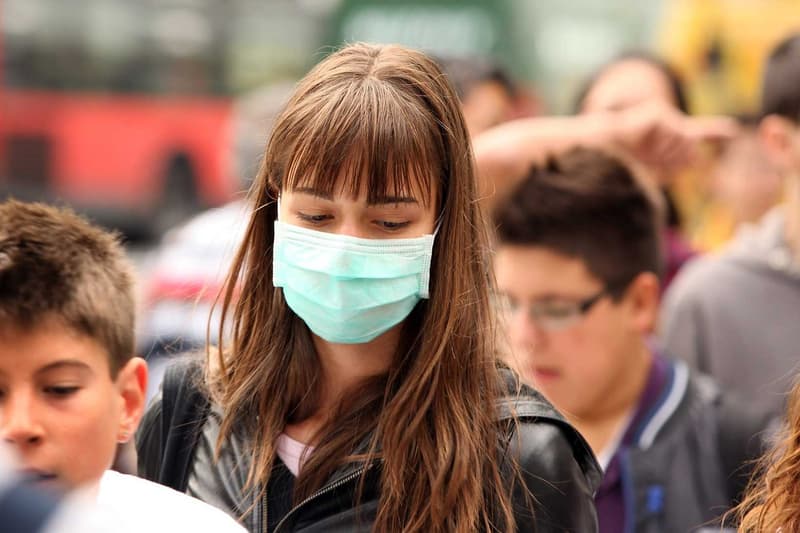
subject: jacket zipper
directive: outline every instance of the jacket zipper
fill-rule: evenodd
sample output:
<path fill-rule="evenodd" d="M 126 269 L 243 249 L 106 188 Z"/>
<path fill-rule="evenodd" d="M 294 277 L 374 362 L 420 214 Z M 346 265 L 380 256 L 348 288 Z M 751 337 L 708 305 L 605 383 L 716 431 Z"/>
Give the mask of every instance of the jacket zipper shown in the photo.
<path fill-rule="evenodd" d="M 290 510 L 278 524 L 273 532 L 273 533 L 277 533 L 280 531 L 281 527 L 294 512 L 312 500 L 343 485 L 344 484 L 360 476 L 366 471 L 368 467 L 362 467 L 361 469 L 341 479 L 330 485 L 324 487 L 311 495 Z M 263 533 L 268 533 L 266 519 L 267 515 L 266 510 L 266 497 L 264 503 L 264 513 L 263 511 L 264 522 Z"/>
<path fill-rule="evenodd" d="M 261 529 L 262 533 L 268 533 L 268 508 L 267 495 L 265 490 L 262 500 L 262 525 Z"/>

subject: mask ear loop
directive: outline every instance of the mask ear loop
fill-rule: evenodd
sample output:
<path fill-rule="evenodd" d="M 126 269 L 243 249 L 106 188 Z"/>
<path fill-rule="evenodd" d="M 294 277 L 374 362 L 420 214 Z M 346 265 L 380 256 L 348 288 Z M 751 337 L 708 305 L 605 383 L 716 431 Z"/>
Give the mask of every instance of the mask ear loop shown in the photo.
<path fill-rule="evenodd" d="M 443 214 L 444 213 L 440 214 L 436 220 L 436 222 L 434 230 L 432 234 L 434 238 L 436 237 L 441 227 L 443 220 Z"/>
<path fill-rule="evenodd" d="M 427 251 L 426 263 L 420 280 L 420 289 L 419 294 L 422 299 L 429 299 L 430 270 L 432 263 L 433 253 L 433 249 L 437 241 L 436 237 L 443 223 L 443 212 L 437 217 L 434 230 L 431 236 L 430 247 Z"/>

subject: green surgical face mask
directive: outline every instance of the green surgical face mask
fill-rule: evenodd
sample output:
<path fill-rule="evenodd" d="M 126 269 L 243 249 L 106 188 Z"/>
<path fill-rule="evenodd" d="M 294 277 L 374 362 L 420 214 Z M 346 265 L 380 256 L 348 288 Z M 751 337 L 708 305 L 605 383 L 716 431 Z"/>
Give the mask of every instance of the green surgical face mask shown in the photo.
<path fill-rule="evenodd" d="M 330 342 L 353 344 L 369 342 L 405 319 L 422 298 L 428 298 L 430 267 L 435 233 L 416 238 L 392 239 L 367 239 L 316 231 L 276 221 L 273 255 L 273 283 L 275 287 L 281 287 L 287 304 L 308 326 L 313 333 Z"/>

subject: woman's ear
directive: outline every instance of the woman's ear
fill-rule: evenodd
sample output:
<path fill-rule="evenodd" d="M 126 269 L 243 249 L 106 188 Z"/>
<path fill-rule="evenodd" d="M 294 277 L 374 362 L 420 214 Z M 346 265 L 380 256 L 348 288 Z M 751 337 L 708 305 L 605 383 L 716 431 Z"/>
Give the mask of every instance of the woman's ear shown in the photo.
<path fill-rule="evenodd" d="M 146 361 L 139 357 L 133 357 L 118 372 L 116 383 L 117 388 L 123 403 L 119 426 L 118 442 L 127 442 L 134 433 L 144 412 L 148 373 Z"/>
<path fill-rule="evenodd" d="M 638 332 L 645 335 L 653 333 L 656 327 L 660 302 L 660 283 L 658 278 L 654 273 L 648 272 L 642 272 L 630 284 L 626 293 L 626 297 L 632 317 L 632 323 Z"/>

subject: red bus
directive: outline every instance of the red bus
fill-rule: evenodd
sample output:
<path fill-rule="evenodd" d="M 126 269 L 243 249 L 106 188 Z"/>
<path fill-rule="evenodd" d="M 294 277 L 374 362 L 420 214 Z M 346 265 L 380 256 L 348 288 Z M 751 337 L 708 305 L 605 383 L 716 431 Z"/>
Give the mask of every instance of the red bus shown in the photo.
<path fill-rule="evenodd" d="M 165 0 L 142 2 L 115 0 L 1 0 L 0 9 L 2 28 L 0 55 L 0 195 L 68 202 L 104 223 L 135 232 L 159 233 L 195 210 L 228 202 L 244 187 L 234 167 L 233 93 L 276 77 L 302 72 L 308 60 L 294 61 L 294 57 L 310 56 L 308 49 L 317 43 L 314 30 L 295 31 L 295 56 L 286 53 L 276 69 L 274 45 L 251 37 L 287 20 L 288 27 L 313 24 L 315 20 L 291 6 L 292 2 Z M 261 54 L 257 74 L 243 66 L 242 53 Z M 286 34 L 274 36 L 286 43 Z M 270 12 L 258 3 L 270 4 Z"/>

